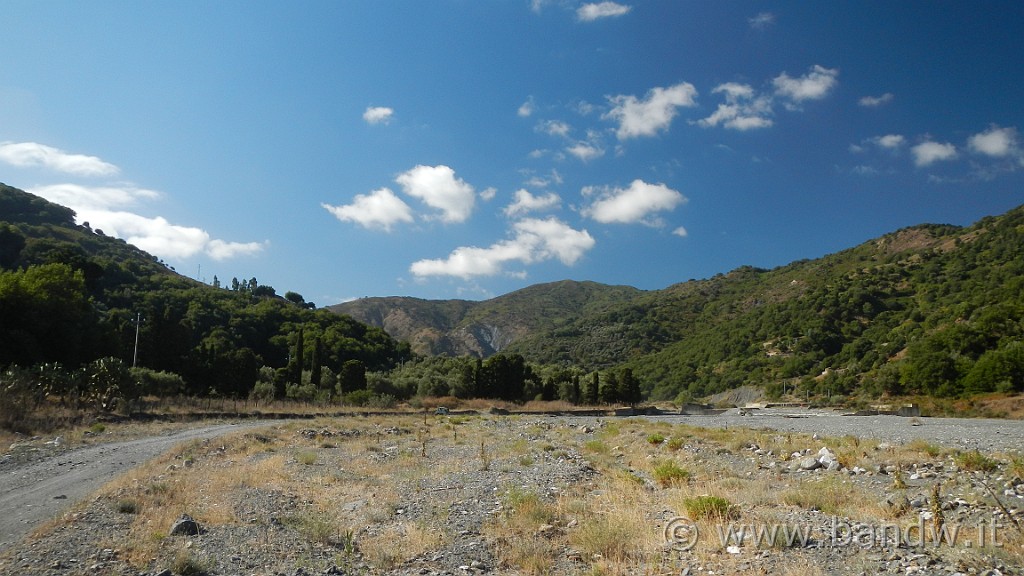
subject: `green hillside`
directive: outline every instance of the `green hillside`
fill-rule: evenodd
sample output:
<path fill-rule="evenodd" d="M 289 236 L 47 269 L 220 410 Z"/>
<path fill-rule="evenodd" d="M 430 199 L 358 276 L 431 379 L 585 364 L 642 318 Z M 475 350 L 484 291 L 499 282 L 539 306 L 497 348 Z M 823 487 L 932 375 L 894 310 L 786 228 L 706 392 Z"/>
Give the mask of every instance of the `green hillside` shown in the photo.
<path fill-rule="evenodd" d="M 32 402 L 48 394 L 64 397 L 102 396 L 90 382 L 103 369 L 116 372 L 104 381 L 122 393 L 130 387 L 135 395 L 155 392 L 236 397 L 249 395 L 262 381 L 265 395 L 329 396 L 335 383 L 331 378 L 350 370 L 387 370 L 410 356 L 409 348 L 380 330 L 326 310 L 316 310 L 295 293 L 278 296 L 274 288 L 259 284 L 255 278 L 210 286 L 181 276 L 154 257 L 85 223 L 76 225 L 73 211 L 0 183 L 0 369 L 5 369 L 0 380 L 9 401 L 14 391 L 32 390 Z M 122 378 L 124 371 L 136 360 L 150 377 Z"/>
<path fill-rule="evenodd" d="M 786 390 L 808 395 L 915 393 L 944 396 L 990 391 L 1024 390 L 1024 207 L 1000 216 L 987 218 L 967 228 L 927 225 L 904 229 L 836 254 L 768 270 L 745 267 L 705 280 L 687 282 L 645 294 L 606 313 L 582 317 L 560 329 L 515 341 L 507 350 L 537 362 L 606 367 L 619 365 L 631 368 L 652 398 L 699 397 L 747 384 L 765 387 L 771 395 Z"/>

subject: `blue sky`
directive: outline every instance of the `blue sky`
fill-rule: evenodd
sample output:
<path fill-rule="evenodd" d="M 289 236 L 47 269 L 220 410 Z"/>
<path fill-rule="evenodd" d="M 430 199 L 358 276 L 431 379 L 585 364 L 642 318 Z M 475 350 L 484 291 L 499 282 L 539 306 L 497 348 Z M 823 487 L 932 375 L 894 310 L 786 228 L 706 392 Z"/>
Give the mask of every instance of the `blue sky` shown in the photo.
<path fill-rule="evenodd" d="M 1024 4 L 1017 2 L 588 2 L 552 0 L 323 1 L 14 1 L 4 3 L 0 30 L 0 180 L 74 208 L 93 227 L 134 242 L 189 276 L 209 282 L 251 277 L 324 306 L 363 296 L 485 299 L 537 283 L 569 278 L 655 289 L 748 265 L 768 268 L 837 251 L 899 228 L 920 223 L 968 224 L 1024 203 Z"/>

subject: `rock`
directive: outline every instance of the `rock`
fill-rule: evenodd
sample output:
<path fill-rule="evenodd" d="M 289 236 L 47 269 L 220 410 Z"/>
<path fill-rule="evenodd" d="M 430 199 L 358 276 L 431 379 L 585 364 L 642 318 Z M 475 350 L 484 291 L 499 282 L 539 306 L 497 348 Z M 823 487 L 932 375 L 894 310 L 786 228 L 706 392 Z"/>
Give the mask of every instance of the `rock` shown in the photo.
<path fill-rule="evenodd" d="M 200 528 L 197 522 L 192 517 L 187 514 L 183 514 L 180 518 L 173 523 L 170 531 L 170 535 L 196 535 L 200 534 Z"/>
<path fill-rule="evenodd" d="M 806 471 L 812 471 L 822 467 L 821 463 L 816 457 L 811 456 L 801 458 L 798 462 L 798 469 Z"/>

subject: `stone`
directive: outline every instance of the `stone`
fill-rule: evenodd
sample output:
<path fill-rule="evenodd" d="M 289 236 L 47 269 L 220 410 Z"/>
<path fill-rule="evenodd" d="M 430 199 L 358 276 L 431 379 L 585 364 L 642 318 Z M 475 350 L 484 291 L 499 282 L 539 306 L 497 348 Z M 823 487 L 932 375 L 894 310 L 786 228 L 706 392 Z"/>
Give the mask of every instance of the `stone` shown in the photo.
<path fill-rule="evenodd" d="M 196 535 L 200 534 L 200 528 L 197 522 L 192 517 L 187 514 L 183 514 L 180 518 L 173 523 L 170 531 L 170 535 Z"/>
<path fill-rule="evenodd" d="M 798 462 L 798 466 L 800 470 L 808 471 L 812 471 L 822 467 L 821 462 L 816 458 L 812 456 L 801 458 Z"/>

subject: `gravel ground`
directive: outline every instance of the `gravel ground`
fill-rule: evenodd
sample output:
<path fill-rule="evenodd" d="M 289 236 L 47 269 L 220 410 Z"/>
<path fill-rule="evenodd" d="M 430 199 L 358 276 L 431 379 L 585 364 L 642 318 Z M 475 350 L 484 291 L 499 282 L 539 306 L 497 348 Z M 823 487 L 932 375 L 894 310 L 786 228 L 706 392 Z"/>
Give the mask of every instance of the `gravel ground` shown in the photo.
<path fill-rule="evenodd" d="M 94 493 L 43 530 L 0 553 L 0 573 L 51 576 L 87 575 L 164 576 L 191 574 L 294 576 L 353 574 L 380 576 L 465 576 L 487 574 L 786 574 L 815 576 L 827 574 L 972 575 L 1024 575 L 1024 561 L 1013 553 L 964 547 L 830 547 L 824 537 L 838 519 L 816 505 L 765 505 L 783 492 L 829 490 L 866 492 L 903 523 L 928 519 L 940 508 L 947 522 L 972 527 L 996 522 L 1011 535 L 1013 519 L 1024 524 L 1024 481 L 1006 476 L 1006 461 L 989 473 L 960 470 L 949 454 L 906 456 L 895 448 L 918 439 L 946 448 L 1018 453 L 1024 445 L 1024 423 L 1017 421 L 851 416 L 800 410 L 769 410 L 745 417 L 733 411 L 715 416 L 665 416 L 633 418 L 486 416 L 418 419 L 333 418 L 317 423 L 285 423 L 176 449 L 120 487 Z M 654 539 L 679 515 L 679 495 L 655 482 L 652 465 L 668 457 L 692 469 L 697 487 L 771 486 L 748 501 L 738 500 L 737 518 L 746 521 L 769 518 L 810 527 L 817 538 L 806 547 L 740 547 L 695 553 L 665 547 L 615 560 L 612 550 L 592 550 L 581 533 L 603 526 L 594 512 L 608 508 L 635 515 Z M 797 453 L 781 453 L 738 436 L 684 435 L 685 443 L 673 451 L 645 439 L 654 430 L 672 431 L 671 423 L 705 427 L 714 432 L 751 429 L 750 438 L 782 444 L 788 432 L 799 436 Z M 82 449 L 34 464 L 0 466 L 0 486 L 36 500 L 30 482 L 7 480 L 40 465 L 58 475 L 68 466 L 105 453 Z M 167 516 L 146 516 L 146 506 L 160 507 L 161 494 L 187 489 L 188 509 L 173 508 L 173 514 L 191 513 L 203 528 L 199 534 L 174 536 Z M 825 443 L 848 436 L 881 440 L 894 448 L 866 447 L 857 467 L 829 469 L 822 463 L 834 447 Z M 516 532 L 516 495 L 533 495 L 558 514 L 545 517 L 527 532 Z M 542 566 L 510 558 L 509 550 L 525 547 L 546 560 Z M 145 458 L 107 446 L 122 470 Z M 247 472 L 229 484 L 211 484 L 218 473 L 236 468 Z M 636 503 L 631 511 L 619 502 L 624 485 Z M 843 516 L 837 521 L 855 530 L 865 525 Z M 142 510 L 124 510 L 123 502 L 141 502 Z M 983 487 L 990 487 L 1001 499 L 997 503 Z M 11 498 L 22 508 L 33 502 Z M 893 488 L 897 476 L 906 486 Z M 931 498 L 939 485 L 940 501 Z"/>
<path fill-rule="evenodd" d="M 872 438 L 895 444 L 904 444 L 916 439 L 921 439 L 954 449 L 990 451 L 1024 451 L 1024 420 L 938 418 L 926 417 L 912 418 L 889 415 L 863 416 L 847 416 L 828 410 L 784 409 L 753 410 L 749 416 L 742 416 L 738 409 L 731 409 L 721 414 L 710 416 L 685 416 L 679 415 L 646 417 L 656 420 L 706 427 L 731 428 L 745 428 L 814 434 L 824 437 L 841 437 L 849 435 L 864 438 Z"/>
<path fill-rule="evenodd" d="M 82 499 L 116 476 L 166 451 L 176 444 L 192 439 L 213 437 L 243 427 L 265 425 L 265 422 L 246 422 L 242 424 L 205 425 L 151 437 L 121 442 L 104 443 L 68 450 L 58 438 L 15 443 L 7 453 L 0 457 L 0 551 L 7 549 L 23 537 L 35 526 L 46 520 L 58 517 L 74 503 Z"/>

